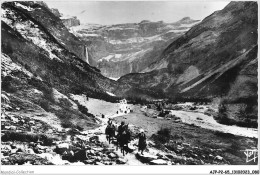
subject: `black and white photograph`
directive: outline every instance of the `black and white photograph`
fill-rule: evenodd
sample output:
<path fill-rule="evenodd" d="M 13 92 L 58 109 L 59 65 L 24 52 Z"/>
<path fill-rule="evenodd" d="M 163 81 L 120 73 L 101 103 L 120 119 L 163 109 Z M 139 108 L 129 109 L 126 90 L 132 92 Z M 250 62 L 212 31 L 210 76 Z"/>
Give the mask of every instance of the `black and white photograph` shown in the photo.
<path fill-rule="evenodd" d="M 185 173 L 230 174 L 259 174 L 258 148 L 258 1 L 110 1 L 56 1 L 1 1 L 1 174 L 10 173 L 12 167 L 19 169 L 27 168 L 28 172 L 21 170 L 10 174 L 37 174 L 49 171 L 59 165 L 59 173 L 67 174 L 70 168 L 83 174 L 88 171 L 79 172 L 93 167 L 98 171 L 109 167 L 125 169 L 124 173 L 129 173 L 136 168 L 143 167 L 149 171 L 171 168 L 180 169 Z M 185 167 L 197 168 L 199 171 L 190 171 Z M 234 165 L 233 169 L 223 169 Z M 209 166 L 208 171 L 202 169 Z M 35 167 L 34 171 L 28 170 Z"/>

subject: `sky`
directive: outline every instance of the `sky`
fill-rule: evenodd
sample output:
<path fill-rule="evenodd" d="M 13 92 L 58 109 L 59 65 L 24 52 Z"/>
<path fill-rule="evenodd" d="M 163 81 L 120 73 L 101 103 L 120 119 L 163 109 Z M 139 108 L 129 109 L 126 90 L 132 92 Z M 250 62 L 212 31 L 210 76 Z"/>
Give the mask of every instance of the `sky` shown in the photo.
<path fill-rule="evenodd" d="M 50 8 L 56 8 L 65 15 L 76 16 L 80 19 L 81 23 L 91 23 L 107 25 L 111 24 L 130 23 L 137 23 L 143 20 L 173 22 L 177 21 L 184 17 L 191 17 L 192 19 L 201 20 L 215 11 L 223 9 L 230 1 L 207 1 L 203 0 L 197 1 L 144 1 L 86 1 L 82 0 L 72 1 L 65 1 L 53 0 L 51 1 L 45 1 Z"/>

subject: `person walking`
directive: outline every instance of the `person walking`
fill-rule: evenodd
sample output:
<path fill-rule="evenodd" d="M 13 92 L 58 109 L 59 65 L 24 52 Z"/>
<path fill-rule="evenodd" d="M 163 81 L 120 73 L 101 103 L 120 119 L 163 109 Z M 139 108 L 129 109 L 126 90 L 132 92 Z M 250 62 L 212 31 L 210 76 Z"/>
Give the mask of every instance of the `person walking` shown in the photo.
<path fill-rule="evenodd" d="M 108 124 L 105 130 L 106 138 L 109 142 L 110 145 L 110 141 L 115 137 L 115 129 L 116 131 L 115 126 L 112 121 L 113 120 L 109 120 L 108 123 Z"/>
<path fill-rule="evenodd" d="M 118 128 L 118 136 L 122 135 L 123 132 L 125 128 L 125 123 L 122 121 L 120 126 Z"/>
<path fill-rule="evenodd" d="M 143 155 L 143 151 L 145 150 L 147 145 L 146 140 L 146 136 L 143 129 L 140 129 L 140 133 L 138 135 L 139 140 L 138 145 L 138 153 L 140 150 L 142 155 Z"/>

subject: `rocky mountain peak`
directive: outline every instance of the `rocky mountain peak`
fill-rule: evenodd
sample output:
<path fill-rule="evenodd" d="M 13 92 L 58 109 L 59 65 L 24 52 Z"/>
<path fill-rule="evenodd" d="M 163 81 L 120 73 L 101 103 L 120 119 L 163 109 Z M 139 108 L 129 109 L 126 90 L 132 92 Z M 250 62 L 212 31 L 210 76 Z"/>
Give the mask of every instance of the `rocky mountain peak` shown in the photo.
<path fill-rule="evenodd" d="M 140 24 L 145 23 L 150 23 L 152 21 L 148 20 L 142 20 L 140 23 Z"/>
<path fill-rule="evenodd" d="M 67 17 L 69 18 L 63 17 L 61 17 L 63 24 L 68 28 L 76 26 L 79 26 L 80 24 L 80 20 L 76 18 L 78 17 L 75 16 L 71 16 L 73 17 Z"/>
<path fill-rule="evenodd" d="M 58 9 L 54 8 L 52 8 L 50 9 L 53 14 L 58 17 L 62 17 L 64 15 L 60 13 Z"/>

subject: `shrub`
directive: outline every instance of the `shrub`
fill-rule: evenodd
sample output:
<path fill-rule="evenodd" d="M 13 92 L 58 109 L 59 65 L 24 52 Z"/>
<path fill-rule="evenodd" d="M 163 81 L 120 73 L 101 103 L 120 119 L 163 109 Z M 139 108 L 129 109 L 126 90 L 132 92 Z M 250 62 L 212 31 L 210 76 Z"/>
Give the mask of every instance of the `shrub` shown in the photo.
<path fill-rule="evenodd" d="M 85 106 L 78 104 L 78 108 L 81 113 L 88 115 L 88 113 L 89 115 L 88 110 Z"/>
<path fill-rule="evenodd" d="M 74 128 L 75 126 L 73 123 L 68 120 L 63 120 L 61 124 L 62 127 L 65 128 Z"/>
<path fill-rule="evenodd" d="M 153 137 L 155 138 L 155 139 L 162 143 L 166 143 L 169 142 L 169 141 L 171 137 L 171 129 L 169 128 L 161 128 L 157 133 L 157 135 Z"/>
<path fill-rule="evenodd" d="M 9 40 L 8 42 L 3 44 L 3 47 L 6 54 L 12 54 L 13 52 L 12 44 Z"/>
<path fill-rule="evenodd" d="M 50 102 L 48 100 L 42 99 L 39 101 L 39 104 L 45 111 L 50 112 L 50 108 L 51 110 L 50 106 Z"/>
<path fill-rule="evenodd" d="M 68 99 L 64 98 L 60 98 L 59 101 L 61 106 L 68 108 L 72 106 L 72 104 Z"/>
<path fill-rule="evenodd" d="M 5 142 L 8 141 L 13 141 L 30 142 L 37 142 L 38 140 L 42 141 L 44 145 L 52 145 L 54 139 L 52 138 L 50 138 L 43 134 L 32 134 L 26 133 L 12 132 L 8 132 L 4 134 L 1 138 L 1 140 Z"/>
<path fill-rule="evenodd" d="M 169 128 L 161 128 L 157 133 L 158 135 L 162 135 L 168 137 L 170 137 L 171 133 L 171 129 Z"/>
<path fill-rule="evenodd" d="M 7 76 L 3 78 L 2 81 L 1 86 L 2 90 L 3 90 L 10 93 L 15 93 L 17 90 L 18 89 L 14 86 L 12 80 L 14 79 L 10 76 Z"/>
<path fill-rule="evenodd" d="M 55 101 L 53 94 L 53 91 L 51 85 L 44 81 L 41 81 L 33 77 L 34 78 L 29 79 L 28 82 L 31 85 L 35 87 L 37 87 L 35 88 L 43 92 L 44 95 L 46 100 L 47 100 L 54 103 Z"/>
<path fill-rule="evenodd" d="M 233 134 L 221 132 L 220 131 L 216 131 L 215 130 L 214 135 L 224 138 L 232 138 L 235 136 Z"/>
<path fill-rule="evenodd" d="M 214 115 L 214 119 L 218 122 L 222 124 L 231 125 L 235 124 L 234 123 L 234 120 L 233 120 L 229 118 L 228 119 L 227 109 L 225 104 L 221 103 L 219 106 L 218 113 L 217 115 Z"/>

